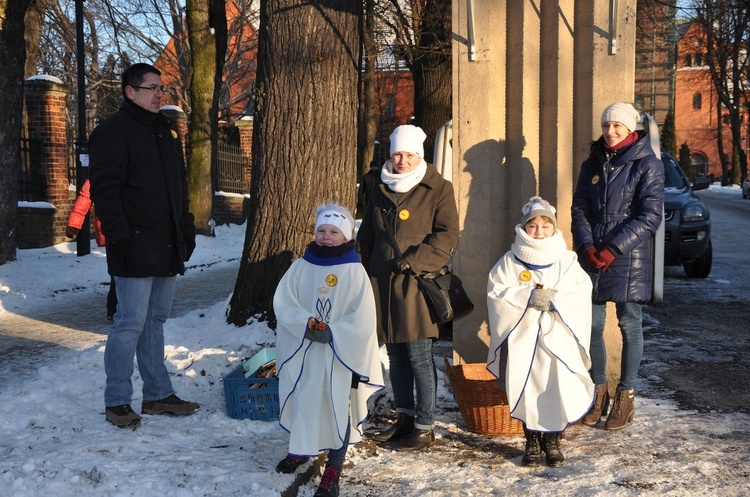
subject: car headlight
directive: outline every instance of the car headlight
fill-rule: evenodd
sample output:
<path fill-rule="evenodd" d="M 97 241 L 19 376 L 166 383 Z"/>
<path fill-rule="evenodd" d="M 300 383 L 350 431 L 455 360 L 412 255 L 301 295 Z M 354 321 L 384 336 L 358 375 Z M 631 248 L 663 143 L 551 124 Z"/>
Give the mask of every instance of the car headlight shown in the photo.
<path fill-rule="evenodd" d="M 683 210 L 683 221 L 701 221 L 707 219 L 707 210 L 705 206 L 701 203 L 691 203 L 686 206 Z"/>

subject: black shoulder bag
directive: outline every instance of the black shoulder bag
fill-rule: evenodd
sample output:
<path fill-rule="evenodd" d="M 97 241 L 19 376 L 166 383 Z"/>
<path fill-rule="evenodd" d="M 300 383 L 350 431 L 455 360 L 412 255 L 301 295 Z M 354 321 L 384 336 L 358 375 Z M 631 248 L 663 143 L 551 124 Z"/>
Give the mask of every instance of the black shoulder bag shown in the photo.
<path fill-rule="evenodd" d="M 411 273 L 417 280 L 419 287 L 432 314 L 432 317 L 437 324 L 444 324 L 467 315 L 473 311 L 474 305 L 463 287 L 462 282 L 447 266 L 443 266 L 439 271 L 417 274 L 412 269 Z M 388 219 L 385 213 L 381 210 L 386 230 L 390 238 L 390 242 L 397 257 L 403 256 L 396 242 Z"/>

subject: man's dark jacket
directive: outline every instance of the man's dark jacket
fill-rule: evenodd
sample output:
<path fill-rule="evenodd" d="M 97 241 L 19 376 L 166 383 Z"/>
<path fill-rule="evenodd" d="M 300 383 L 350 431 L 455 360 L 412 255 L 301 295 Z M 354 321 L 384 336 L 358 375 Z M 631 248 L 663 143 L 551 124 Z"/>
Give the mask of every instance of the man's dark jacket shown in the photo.
<path fill-rule="evenodd" d="M 172 276 L 185 271 L 185 264 L 195 247 L 195 231 L 193 215 L 189 211 L 185 165 L 179 135 L 173 128 L 171 120 L 162 114 L 149 112 L 126 98 L 120 109 L 97 126 L 91 134 L 89 147 L 91 196 L 107 242 L 107 257 L 109 273 L 115 276 L 132 277 Z"/>

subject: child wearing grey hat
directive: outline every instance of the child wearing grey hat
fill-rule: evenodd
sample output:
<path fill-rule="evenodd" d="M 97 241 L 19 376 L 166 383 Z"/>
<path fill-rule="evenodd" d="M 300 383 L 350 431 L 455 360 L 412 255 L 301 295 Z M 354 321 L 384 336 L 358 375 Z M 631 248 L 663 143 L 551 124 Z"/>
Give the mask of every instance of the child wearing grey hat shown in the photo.
<path fill-rule="evenodd" d="M 565 460 L 560 448 L 561 435 L 566 426 L 584 416 L 593 402 L 594 386 L 589 376 L 590 359 L 588 353 L 591 324 L 591 280 L 578 262 L 576 253 L 568 249 L 557 224 L 555 207 L 540 197 L 533 197 L 523 206 L 521 222 L 515 227 L 516 238 L 511 248 L 495 265 L 488 275 L 487 301 L 491 341 L 487 360 L 488 368 L 500 381 L 499 387 L 507 393 L 511 416 L 523 422 L 526 439 L 525 451 L 521 461 L 523 466 L 539 466 L 543 451 L 548 466 L 561 466 Z"/>

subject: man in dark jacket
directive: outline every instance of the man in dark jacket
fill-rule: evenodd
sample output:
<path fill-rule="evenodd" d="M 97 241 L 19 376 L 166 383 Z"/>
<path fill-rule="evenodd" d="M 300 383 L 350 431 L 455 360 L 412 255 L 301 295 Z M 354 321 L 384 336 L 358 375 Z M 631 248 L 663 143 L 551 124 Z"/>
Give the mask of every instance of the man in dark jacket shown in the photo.
<path fill-rule="evenodd" d="M 188 202 L 186 176 L 181 141 L 170 120 L 160 113 L 161 101 L 164 94 L 160 72 L 151 65 L 140 63 L 130 66 L 122 75 L 121 86 L 124 100 L 119 110 L 98 125 L 91 135 L 89 148 L 91 193 L 106 239 L 108 271 L 116 280 L 118 307 L 108 337 L 104 356 L 106 379 L 105 395 L 106 419 L 119 427 L 138 426 L 141 417 L 131 410 L 133 359 L 136 355 L 143 384 L 142 414 L 188 415 L 200 408 L 197 403 L 184 401 L 175 395 L 164 361 L 163 326 L 171 311 L 177 274 L 184 274 L 185 264 L 195 247 L 195 229 Z"/>

